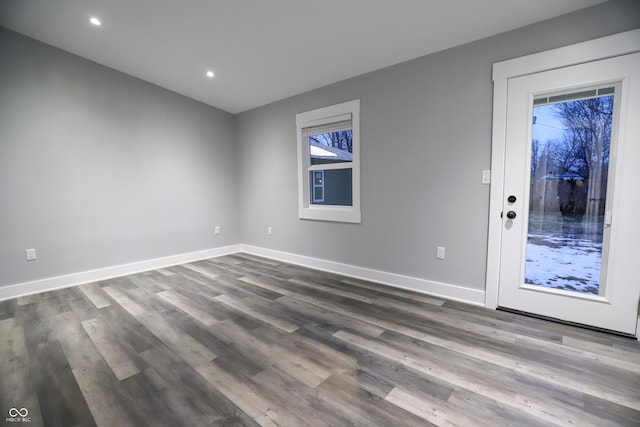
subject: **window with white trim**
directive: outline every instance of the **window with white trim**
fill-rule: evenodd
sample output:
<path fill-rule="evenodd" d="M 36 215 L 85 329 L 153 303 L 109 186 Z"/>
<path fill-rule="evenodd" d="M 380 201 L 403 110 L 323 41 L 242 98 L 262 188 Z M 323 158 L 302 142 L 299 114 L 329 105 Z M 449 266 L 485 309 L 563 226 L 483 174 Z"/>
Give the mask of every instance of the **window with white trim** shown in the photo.
<path fill-rule="evenodd" d="M 359 223 L 361 218 L 360 207 L 360 183 L 359 122 L 360 100 L 355 100 L 302 113 L 296 114 L 298 153 L 299 218 L 307 219 Z"/>

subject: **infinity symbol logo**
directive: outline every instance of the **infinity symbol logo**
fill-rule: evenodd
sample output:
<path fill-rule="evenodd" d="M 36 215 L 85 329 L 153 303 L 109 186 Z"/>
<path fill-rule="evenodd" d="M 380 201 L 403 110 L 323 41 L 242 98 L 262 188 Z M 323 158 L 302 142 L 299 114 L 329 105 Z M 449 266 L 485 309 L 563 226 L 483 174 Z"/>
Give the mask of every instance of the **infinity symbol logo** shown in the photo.
<path fill-rule="evenodd" d="M 10 417 L 26 417 L 28 414 L 29 413 L 27 409 L 26 408 L 22 408 L 18 409 L 14 407 L 10 409 L 8 413 Z"/>

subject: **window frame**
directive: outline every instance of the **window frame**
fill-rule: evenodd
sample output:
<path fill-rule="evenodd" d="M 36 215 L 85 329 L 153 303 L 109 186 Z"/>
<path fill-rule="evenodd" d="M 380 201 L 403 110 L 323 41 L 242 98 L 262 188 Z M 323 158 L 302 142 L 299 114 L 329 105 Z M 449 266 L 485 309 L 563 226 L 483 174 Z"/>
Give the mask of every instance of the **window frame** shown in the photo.
<path fill-rule="evenodd" d="M 360 99 L 353 100 L 301 113 L 296 114 L 298 170 L 298 215 L 300 219 L 305 219 L 340 222 L 361 223 L 360 190 Z M 303 138 L 303 129 L 316 126 L 344 121 L 346 117 L 351 117 L 352 141 L 352 161 L 348 162 L 317 165 L 310 165 L 310 152 L 308 138 Z M 352 206 L 328 205 L 316 205 L 312 203 L 310 176 L 310 171 L 325 170 L 331 169 L 352 169 Z"/>

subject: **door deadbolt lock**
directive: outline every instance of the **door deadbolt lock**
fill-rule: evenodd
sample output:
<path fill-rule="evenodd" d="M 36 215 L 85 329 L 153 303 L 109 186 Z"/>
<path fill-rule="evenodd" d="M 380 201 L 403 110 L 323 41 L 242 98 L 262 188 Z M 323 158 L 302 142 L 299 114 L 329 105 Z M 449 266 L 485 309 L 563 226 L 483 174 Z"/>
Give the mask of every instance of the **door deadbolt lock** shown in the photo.
<path fill-rule="evenodd" d="M 515 203 L 517 199 L 516 196 L 512 195 L 510 195 L 509 197 L 508 195 L 507 201 L 510 203 Z"/>
<path fill-rule="evenodd" d="M 515 219 L 517 215 L 515 211 L 508 211 L 506 215 L 508 219 Z"/>

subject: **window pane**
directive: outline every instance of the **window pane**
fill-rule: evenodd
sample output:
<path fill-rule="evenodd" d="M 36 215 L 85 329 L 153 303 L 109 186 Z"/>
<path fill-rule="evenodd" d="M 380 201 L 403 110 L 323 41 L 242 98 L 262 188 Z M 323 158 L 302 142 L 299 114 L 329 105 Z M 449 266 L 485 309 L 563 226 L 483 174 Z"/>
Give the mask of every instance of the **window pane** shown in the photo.
<path fill-rule="evenodd" d="M 540 105 L 533 108 L 534 120 L 531 150 L 531 173 L 528 238 L 526 254 L 525 282 L 529 284 L 590 294 L 601 295 L 601 273 L 611 138 L 613 116 L 614 96 L 604 96 Z M 572 99 L 571 94 L 548 98 L 550 99 Z M 585 92 L 575 94 L 575 98 L 581 98 Z"/>
<path fill-rule="evenodd" d="M 318 171 L 310 171 L 310 184 L 311 204 L 320 205 L 352 206 L 352 171 L 350 167 L 346 169 L 341 169 Z M 319 172 L 323 172 L 323 179 L 318 180 L 314 178 Z"/>
<path fill-rule="evenodd" d="M 310 165 L 351 162 L 353 157 L 353 147 L 352 143 L 353 139 L 353 133 L 352 129 L 316 134 L 308 135 L 310 159 Z"/>

